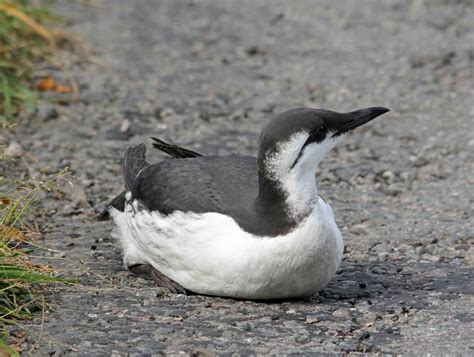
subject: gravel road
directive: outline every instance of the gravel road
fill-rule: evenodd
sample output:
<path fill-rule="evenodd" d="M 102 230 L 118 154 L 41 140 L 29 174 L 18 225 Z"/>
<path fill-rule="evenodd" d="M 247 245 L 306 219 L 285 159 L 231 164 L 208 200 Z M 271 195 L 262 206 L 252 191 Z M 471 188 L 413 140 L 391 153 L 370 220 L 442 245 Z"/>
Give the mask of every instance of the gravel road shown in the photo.
<path fill-rule="evenodd" d="M 241 355 L 326 352 L 439 353 L 444 352 L 474 354 L 473 281 L 474 195 L 474 121 L 473 82 L 474 4 L 469 0 L 357 1 L 171 1 L 134 0 L 74 1 L 57 0 L 55 8 L 70 19 L 69 29 L 90 43 L 97 57 L 71 65 L 80 89 L 81 101 L 67 106 L 45 104 L 16 135 L 16 140 L 52 172 L 69 165 L 76 181 L 63 200 L 45 199 L 49 215 L 39 220 L 45 234 L 38 244 L 50 249 L 37 252 L 65 276 L 79 278 L 80 285 L 54 288 L 47 294 L 52 308 L 44 320 L 30 324 L 31 334 L 23 348 L 30 350 L 41 332 L 34 355 L 137 356 L 184 352 L 197 355 L 235 352 Z M 122 267 L 119 248 L 110 237 L 111 223 L 94 222 L 90 217 L 122 188 L 121 158 L 128 145 L 147 142 L 151 162 L 164 157 L 150 148 L 151 134 L 208 154 L 255 153 L 258 135 L 265 122 L 279 111 L 302 106 L 348 111 L 370 106 L 386 106 L 392 111 L 353 134 L 342 146 L 330 153 L 320 168 L 318 186 L 326 200 L 332 205 L 346 244 L 342 267 L 326 289 L 310 299 L 267 303 L 196 296 L 171 295 L 149 282 L 129 275 Z"/>

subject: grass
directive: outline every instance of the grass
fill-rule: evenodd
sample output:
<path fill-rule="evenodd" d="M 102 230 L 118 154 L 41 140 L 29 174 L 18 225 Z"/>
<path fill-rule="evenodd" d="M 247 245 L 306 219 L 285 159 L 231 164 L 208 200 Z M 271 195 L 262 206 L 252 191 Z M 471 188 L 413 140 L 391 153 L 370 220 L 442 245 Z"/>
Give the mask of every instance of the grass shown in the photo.
<path fill-rule="evenodd" d="M 55 277 L 50 275 L 52 269 L 43 265 L 34 264 L 28 257 L 25 250 L 31 248 L 34 236 L 38 234 L 37 230 L 31 226 L 32 219 L 36 211 L 38 200 L 48 192 L 56 189 L 58 180 L 66 176 L 66 171 L 53 175 L 39 182 L 31 179 L 23 179 L 16 181 L 9 180 L 0 176 L 0 186 L 3 192 L 0 196 L 0 325 L 4 326 L 13 324 L 19 326 L 19 321 L 33 317 L 35 312 L 44 309 L 44 302 L 41 296 L 35 291 L 38 283 L 57 283 L 72 282 L 69 280 Z M 3 349 L 9 353 L 14 355 L 18 353 L 8 344 L 12 342 L 8 337 L 8 330 L 0 331 L 0 351 Z M 0 158 L 0 163 L 4 164 L 11 159 Z M 5 168 L 0 165 L 5 173 Z M 13 164 L 18 166 L 18 162 Z"/>
<path fill-rule="evenodd" d="M 38 98 L 38 89 L 34 84 L 34 71 L 38 64 L 47 62 L 53 57 L 55 45 L 55 36 L 45 27 L 45 23 L 58 22 L 59 18 L 53 16 L 46 5 L 39 5 L 36 1 L 24 0 L 0 0 L 0 124 L 11 121 L 20 114 L 34 111 Z"/>
<path fill-rule="evenodd" d="M 34 317 L 36 312 L 44 310 L 44 300 L 38 290 L 38 283 L 62 283 L 70 281 L 52 276 L 52 269 L 43 265 L 34 264 L 29 258 L 27 253 L 32 247 L 35 235 L 39 234 L 37 229 L 31 226 L 39 201 L 47 192 L 52 190 L 64 173 L 56 174 L 38 181 L 26 176 L 21 179 L 6 179 L 6 172 L 12 172 L 12 176 L 18 174 L 18 162 L 10 163 L 16 159 L 4 158 L 0 153 L 0 327 L 0 355 L 18 355 L 19 349 L 9 334 L 8 326 L 16 325 L 21 328 L 22 320 Z M 45 2 L 41 4 L 34 0 L 0 0 L 0 129 L 5 129 L 20 121 L 21 116 L 33 112 L 40 96 L 39 91 L 52 90 L 62 93 L 69 93 L 69 88 L 57 85 L 51 77 L 39 79 L 37 75 L 38 66 L 50 66 L 54 61 L 57 39 L 60 35 L 47 28 L 47 24 L 60 22 L 60 19 L 52 15 Z M 17 168 L 13 170 L 7 169 L 9 165 Z"/>

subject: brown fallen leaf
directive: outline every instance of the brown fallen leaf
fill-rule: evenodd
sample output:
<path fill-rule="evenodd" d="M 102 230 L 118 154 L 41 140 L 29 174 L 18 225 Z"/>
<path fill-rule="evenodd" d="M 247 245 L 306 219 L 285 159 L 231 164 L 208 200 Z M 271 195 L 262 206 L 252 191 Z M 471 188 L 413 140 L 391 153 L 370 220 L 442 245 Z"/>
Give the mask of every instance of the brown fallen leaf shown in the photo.
<path fill-rule="evenodd" d="M 57 85 L 54 90 L 59 93 L 71 93 L 73 91 L 72 88 L 65 86 L 61 85 Z"/>
<path fill-rule="evenodd" d="M 47 91 L 52 90 L 55 88 L 56 84 L 54 80 L 50 77 L 49 76 L 47 77 L 42 79 L 37 83 L 36 88 L 41 91 Z"/>
<path fill-rule="evenodd" d="M 60 93 L 70 93 L 74 90 L 70 87 L 58 84 L 52 77 L 49 76 L 42 79 L 36 84 L 36 88 L 40 91 L 54 91 Z"/>
<path fill-rule="evenodd" d="M 0 196 L 0 209 L 2 209 L 12 204 L 12 199 L 10 197 L 6 196 Z"/>

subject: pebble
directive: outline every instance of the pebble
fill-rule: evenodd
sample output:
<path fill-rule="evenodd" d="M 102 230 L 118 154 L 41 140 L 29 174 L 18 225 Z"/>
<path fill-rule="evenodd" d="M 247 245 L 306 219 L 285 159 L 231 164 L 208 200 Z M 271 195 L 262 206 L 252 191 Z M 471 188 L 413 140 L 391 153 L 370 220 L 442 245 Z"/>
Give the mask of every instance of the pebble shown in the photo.
<path fill-rule="evenodd" d="M 20 156 L 22 155 L 24 151 L 22 147 L 19 143 L 15 141 L 11 141 L 7 147 L 4 151 L 4 155 L 7 156 Z"/>
<path fill-rule="evenodd" d="M 305 322 L 306 320 L 306 323 L 310 324 L 314 324 L 320 322 L 319 318 L 315 316 L 311 315 L 309 316 L 307 316 Z"/>
<path fill-rule="evenodd" d="M 356 343 L 351 341 L 344 341 L 339 344 L 338 347 L 341 351 L 347 352 L 356 351 L 357 347 Z"/>
<path fill-rule="evenodd" d="M 310 337 L 308 336 L 296 336 L 295 338 L 295 342 L 300 343 L 306 343 L 310 341 Z"/>
<path fill-rule="evenodd" d="M 360 323 L 364 324 L 371 323 L 375 321 L 377 317 L 377 315 L 376 313 L 372 311 L 368 311 L 361 316 L 357 318 L 357 321 Z"/>
<path fill-rule="evenodd" d="M 244 331 L 250 331 L 252 328 L 250 324 L 249 323 L 245 323 L 242 327 Z"/>
<path fill-rule="evenodd" d="M 335 317 L 342 319 L 350 319 L 351 317 L 349 311 L 348 311 L 345 309 L 338 309 L 334 311 L 333 310 L 332 316 Z"/>
<path fill-rule="evenodd" d="M 57 118 L 59 114 L 56 107 L 53 105 L 49 103 L 41 103 L 38 107 L 36 113 L 36 117 L 41 120 L 45 121 L 52 120 Z"/>
<path fill-rule="evenodd" d="M 143 301 L 143 306 L 145 306 L 145 307 L 153 305 L 154 301 L 153 300 L 149 298 L 145 298 Z"/>

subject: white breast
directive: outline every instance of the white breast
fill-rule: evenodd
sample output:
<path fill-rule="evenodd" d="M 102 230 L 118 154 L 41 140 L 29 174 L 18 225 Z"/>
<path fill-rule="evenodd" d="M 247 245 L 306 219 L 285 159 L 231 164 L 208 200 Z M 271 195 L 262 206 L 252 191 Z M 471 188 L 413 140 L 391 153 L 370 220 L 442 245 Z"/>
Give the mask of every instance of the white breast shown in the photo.
<path fill-rule="evenodd" d="M 343 249 L 342 237 L 334 221 L 332 209 L 320 198 L 312 213 L 295 229 L 288 234 L 275 237 L 259 237 L 243 231 L 232 218 L 218 213 L 195 214 L 177 211 L 170 215 L 164 216 L 157 212 L 136 211 L 129 203 L 123 213 L 112 208 L 111 214 L 118 227 L 115 234 L 122 246 L 125 266 L 148 263 L 173 280 L 189 290 L 202 294 L 252 299 L 269 299 L 303 297 L 312 295 L 324 287 L 335 273 L 341 261 Z"/>

